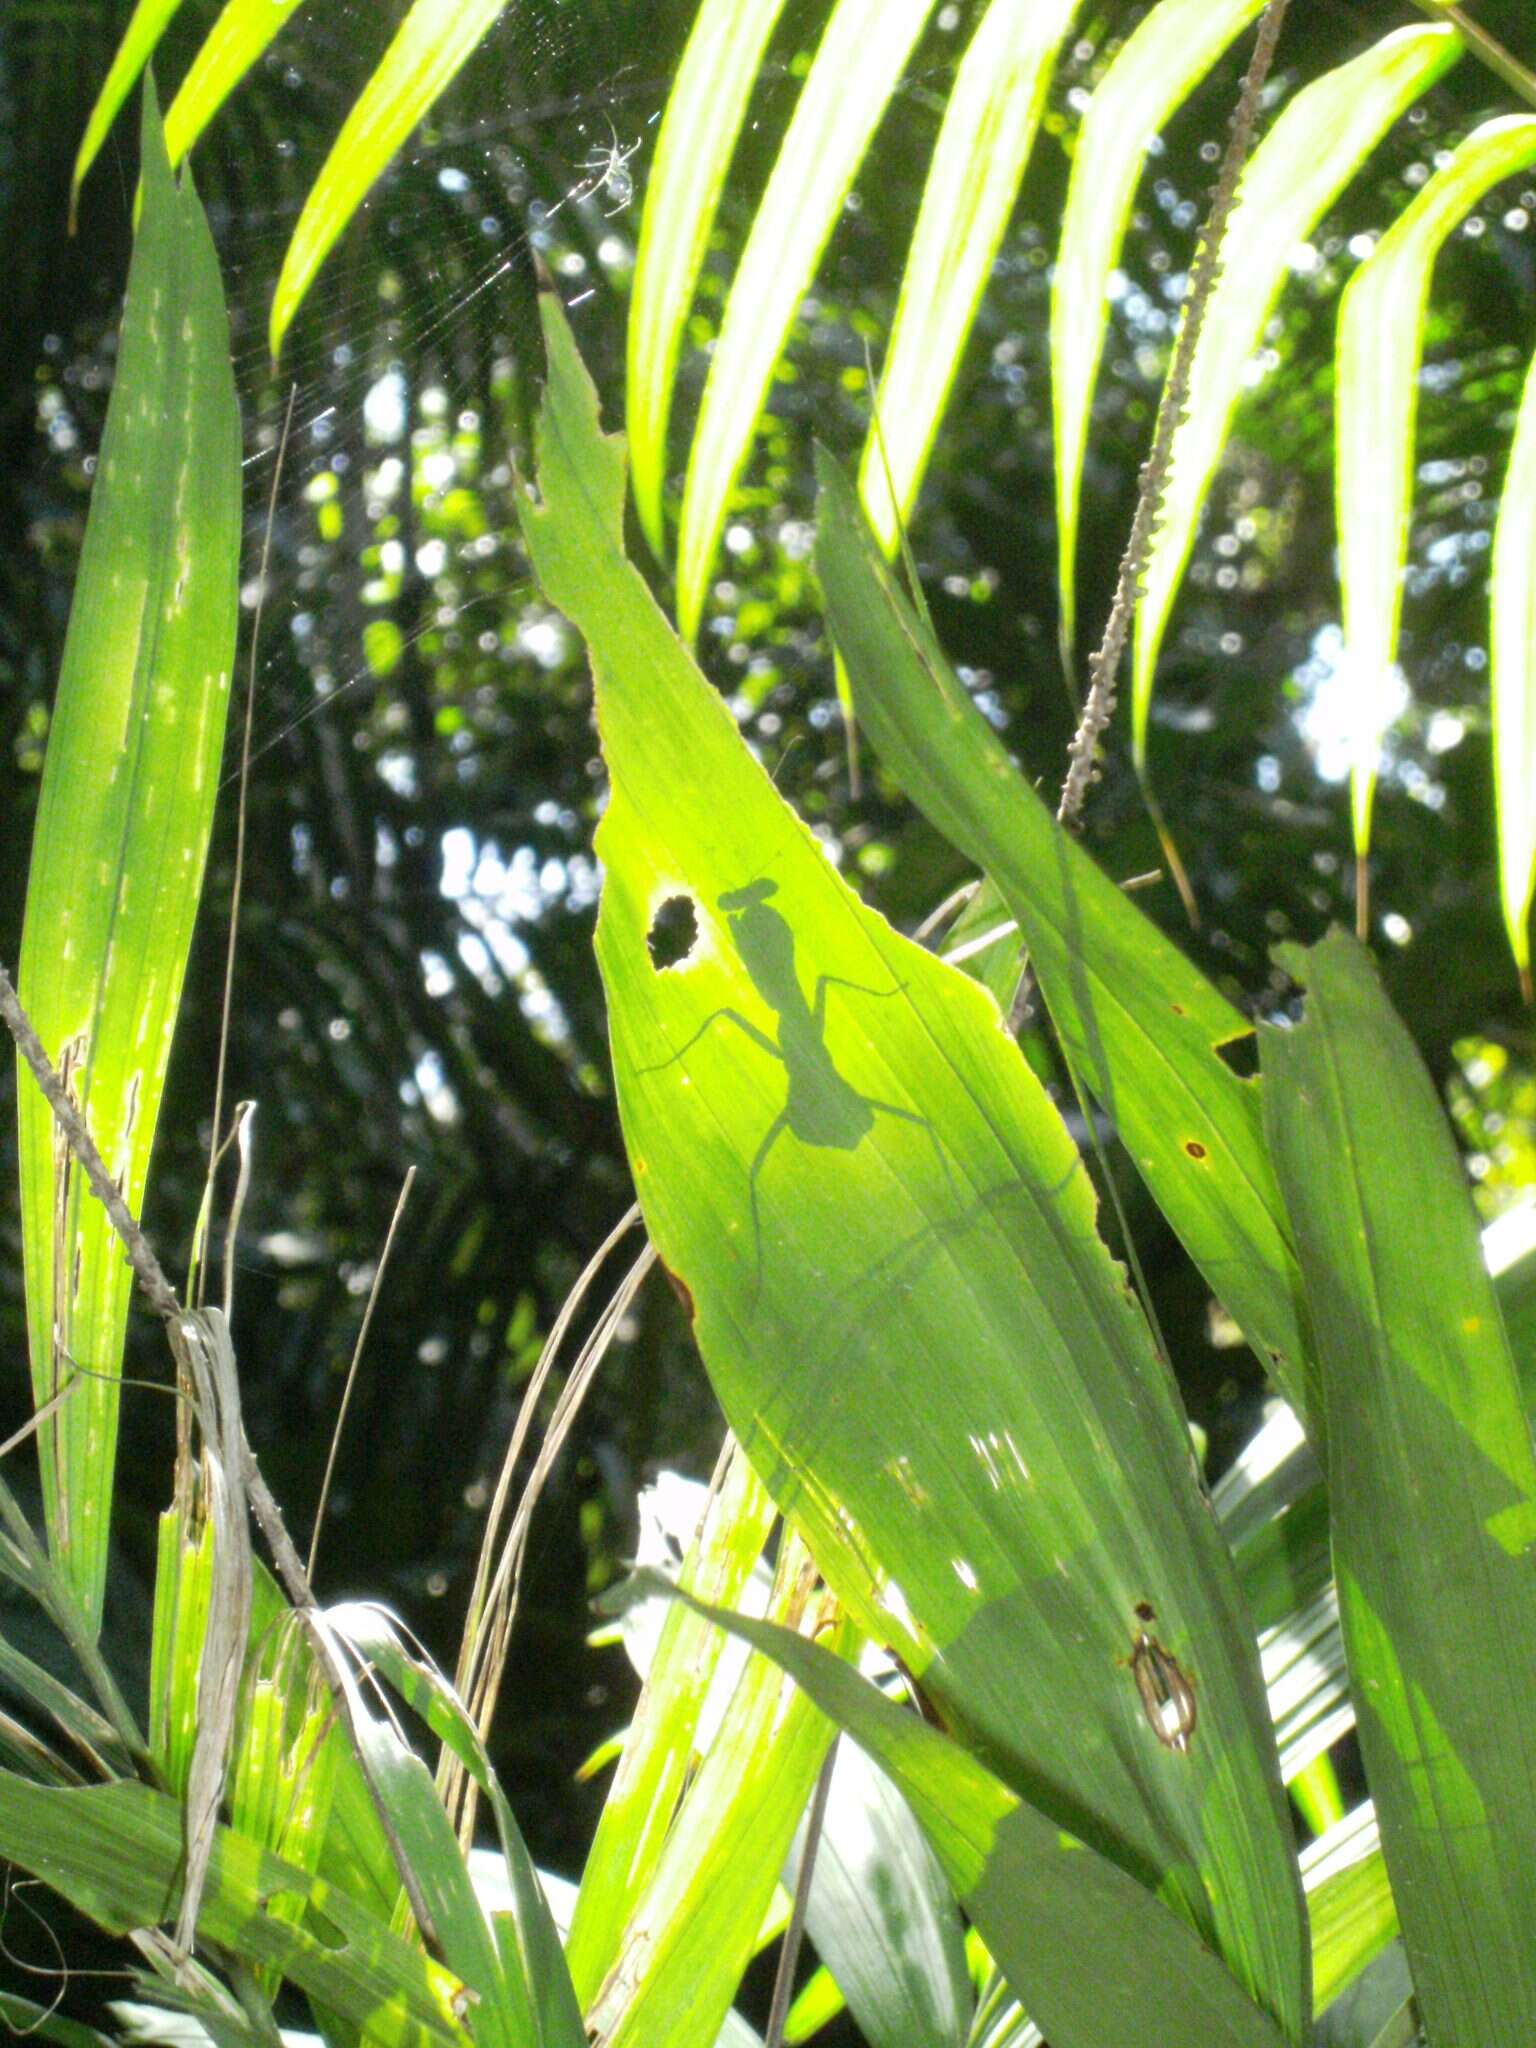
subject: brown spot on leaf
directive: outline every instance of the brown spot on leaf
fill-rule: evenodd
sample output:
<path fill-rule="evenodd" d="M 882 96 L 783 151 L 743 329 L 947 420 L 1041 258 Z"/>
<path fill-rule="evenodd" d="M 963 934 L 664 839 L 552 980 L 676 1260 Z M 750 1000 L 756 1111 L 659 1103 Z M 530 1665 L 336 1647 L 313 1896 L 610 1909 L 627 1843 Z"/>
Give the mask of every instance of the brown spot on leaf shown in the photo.
<path fill-rule="evenodd" d="M 1197 1140 L 1188 1140 L 1185 1145 L 1186 1152 L 1193 1160 L 1204 1160 L 1207 1156 L 1207 1148 Z"/>
<path fill-rule="evenodd" d="M 663 1262 L 663 1270 L 668 1281 L 682 1306 L 691 1327 L 696 1319 L 696 1305 L 691 1290 L 683 1279 Z"/>

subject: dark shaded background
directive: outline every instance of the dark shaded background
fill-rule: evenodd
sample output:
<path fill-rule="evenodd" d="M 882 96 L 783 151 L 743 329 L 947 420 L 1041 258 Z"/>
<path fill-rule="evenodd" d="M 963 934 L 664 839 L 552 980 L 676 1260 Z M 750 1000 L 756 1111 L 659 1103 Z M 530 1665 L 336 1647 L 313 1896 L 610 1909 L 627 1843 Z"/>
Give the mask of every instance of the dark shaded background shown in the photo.
<path fill-rule="evenodd" d="M 639 207 L 605 218 L 605 194 L 566 202 L 593 150 L 635 141 L 638 184 L 691 10 L 682 0 L 514 5 L 331 257 L 273 375 L 264 355 L 266 307 L 300 199 L 399 10 L 356 0 L 296 19 L 196 152 L 196 175 L 224 257 L 247 441 L 247 637 L 278 426 L 296 386 L 261 632 L 230 1094 L 259 1101 L 257 1173 L 240 1234 L 236 1334 L 252 1440 L 297 1532 L 308 1528 L 366 1288 L 406 1166 L 419 1176 L 356 1392 L 327 1525 L 321 1593 L 382 1596 L 451 1664 L 487 1499 L 527 1374 L 570 1282 L 630 1200 L 590 944 L 596 882 L 588 848 L 603 787 L 580 648 L 537 604 L 512 529 L 509 465 L 537 376 L 528 231 L 560 270 L 583 347 L 618 420 L 625 296 Z M 1331 328 L 1354 237 L 1387 223 L 1432 155 L 1510 101 L 1466 60 L 1381 150 L 1317 239 L 1322 265 L 1289 287 L 1273 338 L 1280 364 L 1245 405 L 1163 662 L 1152 765 L 1208 920 L 1192 937 L 1167 889 L 1141 899 L 1251 1011 L 1287 999 L 1266 949 L 1352 915 L 1345 792 L 1321 778 L 1299 726 L 1316 638 L 1336 619 L 1329 430 Z M 1438 268 L 1404 655 L 1414 686 L 1377 807 L 1376 946 L 1393 995 L 1454 1101 L 1490 1200 L 1528 1168 L 1532 1038 L 1497 919 L 1487 738 L 1486 563 L 1513 406 L 1536 333 L 1536 194 L 1515 181 L 1451 245 Z M 8 272 L 0 319 L 0 958 L 16 960 L 37 782 L 127 268 L 135 121 L 121 118 L 65 236 L 69 164 L 128 10 L 126 0 L 14 1 L 0 13 L 0 197 Z M 855 799 L 805 560 L 812 431 L 850 455 L 863 439 L 865 339 L 879 352 L 960 32 L 933 30 L 886 124 L 801 321 L 748 486 L 703 657 L 783 787 L 886 913 L 909 928 L 963 873 L 871 761 Z M 955 395 L 913 536 L 941 636 L 1035 778 L 1058 782 L 1071 723 L 1056 651 L 1046 332 L 1049 262 L 1081 93 L 1141 8 L 1086 9 Z M 633 1689 L 620 1653 L 587 1649 L 588 1604 L 632 1542 L 634 1487 L 661 1462 L 707 1471 L 721 1424 L 671 1297 L 644 1292 L 542 1504 L 495 1753 L 537 1857 L 576 1873 L 602 1796 L 571 1772 L 625 1717 Z M 1107 356 L 1085 489 L 1080 615 L 1101 619 L 1150 429 L 1172 281 L 1184 270 L 1247 40 L 1177 120 L 1141 199 Z M 173 1271 L 185 1255 L 206 1157 L 236 813 L 231 786 L 217 828 L 145 1220 Z M 1131 1222 L 1189 1398 L 1220 1469 L 1251 1420 L 1261 1381 L 1247 1352 L 1210 1345 L 1204 1289 L 1126 1173 Z M 144 1655 L 155 1516 L 167 1496 L 169 1403 L 126 1397 L 111 1628 L 124 1667 Z M 676 417 L 690 419 L 724 280 L 793 97 L 792 64 L 820 10 L 789 8 L 698 308 Z M 1414 15 L 1378 0 L 1296 0 L 1276 82 L 1287 90 Z M 0 1438 L 27 1410 L 8 1062 L 0 1067 Z M 1118 741 L 1088 810 L 1087 839 L 1115 874 L 1154 867 L 1157 852 Z M 166 98 L 213 13 L 189 3 L 156 60 Z M 1519 0 L 1477 10 L 1528 59 L 1536 53 Z M 160 1376 L 158 1332 L 136 1318 L 128 1370 Z"/>

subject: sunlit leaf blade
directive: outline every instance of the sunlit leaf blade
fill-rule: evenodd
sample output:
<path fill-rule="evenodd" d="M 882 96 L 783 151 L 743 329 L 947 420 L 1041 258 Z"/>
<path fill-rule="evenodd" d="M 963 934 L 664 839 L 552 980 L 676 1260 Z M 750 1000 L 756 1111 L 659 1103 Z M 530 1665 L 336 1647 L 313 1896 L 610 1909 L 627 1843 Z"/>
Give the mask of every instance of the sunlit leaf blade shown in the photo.
<path fill-rule="evenodd" d="M 1381 993 L 1369 955 L 1337 931 L 1320 946 L 1281 954 L 1309 994 L 1300 1026 L 1262 1032 L 1266 1124 L 1312 1304 L 1329 1418 L 1327 1465 L 1335 1571 L 1362 1748 L 1411 1967 L 1431 2039 L 1497 2048 L 1528 2043 L 1536 1999 L 1536 1791 L 1529 1750 L 1536 1700 L 1536 1456 L 1459 1158 L 1431 1080 Z"/>
<path fill-rule="evenodd" d="M 157 45 L 181 0 L 138 0 L 88 119 L 75 161 L 70 188 L 70 221 L 75 219 L 81 187 L 117 115 Z"/>
<path fill-rule="evenodd" d="M 363 2027 L 380 2048 L 456 2048 L 464 2039 L 457 2016 L 465 2001 L 457 1979 L 339 1891 L 221 1826 L 217 1831 L 199 1925 L 201 1934 L 256 1964 L 272 1966 L 302 1990 L 313 1992 L 329 2010 Z M 136 1782 L 66 1792 L 36 1787 L 7 1773 L 0 1775 L 0 1857 L 41 1878 L 97 1923 L 117 1933 L 157 1925 L 174 1915 L 184 1851 L 179 1803 Z M 309 1908 L 302 1927 L 272 1908 L 291 1893 Z"/>
<path fill-rule="evenodd" d="M 798 1992 L 785 2019 L 783 2039 L 789 2048 L 799 2048 L 799 2044 L 811 2038 L 823 2027 L 828 2025 L 846 2009 L 846 2003 L 836 1982 L 829 1970 L 823 1965 L 818 1968 Z"/>
<path fill-rule="evenodd" d="M 879 436 L 872 430 L 864 450 L 858 484 L 872 526 L 887 553 L 896 548 L 898 526 L 907 520 L 1032 147 L 1058 44 L 1077 7 L 1077 0 L 992 0 L 954 75 L 906 263 L 878 395 Z"/>
<path fill-rule="evenodd" d="M 1281 2039 L 1301 2039 L 1301 2026 L 1284 2036 L 1176 1916 L 1131 1877 L 1019 1796 L 958 1743 L 891 1701 L 829 1653 L 784 1628 L 721 1610 L 702 1610 L 781 1665 L 820 1709 L 858 1742 L 901 1790 L 928 1836 L 951 1887 L 1053 2048 L 1147 2048 L 1147 2042 L 1199 2042 L 1202 2048 L 1277 2048 Z M 1086 1929 L 1105 1968 L 1085 1968 Z"/>
<path fill-rule="evenodd" d="M 994 881 L 1020 927 L 1049 1009 L 1085 1083 L 1104 1106 L 1172 1226 L 1300 1414 L 1316 1415 L 1306 1384 L 1306 1347 L 1296 1314 L 1294 1263 L 1263 1139 L 1257 1089 L 1230 1069 L 1217 1048 L 1246 1036 L 1249 1026 L 1054 820 L 974 706 L 882 559 L 837 465 L 822 459 L 816 559 L 837 644 L 853 681 L 859 715 L 889 769 L 932 823 Z"/>
<path fill-rule="evenodd" d="M 634 502 L 645 536 L 659 559 L 667 550 L 662 506 L 667 434 L 679 347 L 726 176 L 767 42 L 782 9 L 783 0 L 702 0 L 672 84 L 647 182 L 628 320 L 626 421 L 631 455 Z"/>
<path fill-rule="evenodd" d="M 234 646 L 240 527 L 240 439 L 225 309 L 214 246 L 190 181 L 173 182 L 151 93 L 145 93 L 142 214 L 131 268 L 118 359 L 49 736 L 28 887 L 18 989 L 44 1044 L 85 1108 L 94 1138 L 135 1214 L 141 1201 L 211 829 Z M 128 1305 L 129 1271 L 102 1210 L 59 1149 L 50 1110 L 28 1074 L 19 1088 L 23 1237 L 34 1396 L 47 1401 L 76 1361 L 94 1374 L 38 1433 L 50 1545 L 89 1614 L 99 1617 L 115 1459 L 119 1373 Z"/>
<path fill-rule="evenodd" d="M 549 1905 L 510 1808 L 474 1723 L 446 1677 L 423 1651 L 407 1643 L 398 1625 L 382 1607 L 348 1602 L 326 1610 L 326 1624 L 360 1662 L 381 1674 L 427 1723 L 464 1766 L 489 1803 L 497 1829 L 503 1874 L 511 1895 L 511 1907 L 490 1917 L 497 1958 L 494 1989 L 485 1996 L 477 2029 L 481 2036 L 533 2048 L 585 2048 L 586 2036 Z M 421 1802 L 421 1839 L 440 1865 L 439 1883 L 451 1901 L 451 1912 L 468 1926 L 469 1940 L 460 1965 L 446 1929 L 442 1936 L 445 1955 L 471 1985 L 481 1985 L 483 1909 L 434 1792 Z M 412 1776 L 419 1786 L 427 1775 L 411 1755 Z M 419 1878 L 422 1874 L 421 1853 L 411 1855 Z"/>
<path fill-rule="evenodd" d="M 807 1933 L 819 1956 L 829 1965 L 868 2048 L 964 2048 L 975 2001 L 966 1970 L 963 1931 L 953 1895 L 903 1796 L 856 1744 L 843 1743 L 836 1757 L 807 1908 Z"/>
<path fill-rule="evenodd" d="M 834 1730 L 773 1660 L 754 1656 L 748 1661 L 712 1746 L 696 1771 L 645 1891 L 634 1898 L 614 1966 L 585 2012 L 588 2031 L 616 2048 L 683 2048 L 715 2039 L 756 1945 L 754 1935 L 769 1911 L 780 1871 Z M 768 1613 L 780 1625 L 817 1630 L 830 1650 L 846 1654 L 854 1633 L 817 1582 L 802 1541 L 791 1537 L 781 1551 Z"/>
<path fill-rule="evenodd" d="M 11 1490 L 0 1480 L 0 1576 L 40 1607 L 68 1646 L 99 1707 L 113 1729 L 121 1746 L 134 1758 L 148 1763 L 145 1741 L 98 1646 L 95 1627 L 75 1593 L 51 1561 Z"/>
<path fill-rule="evenodd" d="M 149 1719 L 150 1746 L 161 1782 L 179 1797 L 185 1795 L 197 1727 L 197 1683 L 212 1577 L 213 1535 L 206 1523 L 184 1534 L 181 1515 L 174 1508 L 159 1517 L 150 1670 Z"/>
<path fill-rule="evenodd" d="M 1323 2013 L 1366 1966 L 1390 1944 L 1398 1931 L 1397 1913 L 1379 1845 L 1324 1876 L 1315 1885 L 1308 1881 L 1307 1899 L 1313 1938 L 1314 1993 L 1317 2010 Z"/>
<path fill-rule="evenodd" d="M 686 641 L 697 635 L 729 498 L 748 455 L 775 364 L 866 149 L 894 91 L 914 42 L 932 9 L 933 0 L 837 0 L 810 68 L 742 255 L 715 346 L 687 470 L 678 544 L 677 601 L 679 625 Z"/>
<path fill-rule="evenodd" d="M 504 1946 L 481 1905 L 429 1770 L 392 1725 L 372 1712 L 354 1681 L 348 1692 L 349 1720 L 371 1787 L 389 1818 L 404 1873 L 410 1872 L 414 1896 L 429 1923 L 426 1931 L 446 1962 L 475 1996 L 476 2036 L 490 2048 L 522 2048 L 529 2042 L 544 2044 L 538 2028 L 536 1990 Z M 572 2039 L 568 2033 L 549 2035 L 550 2048 Z"/>
<path fill-rule="evenodd" d="M 701 1740 L 700 1721 L 718 1668 L 722 1637 L 687 1606 L 670 1600 L 641 1697 L 583 1872 L 565 1952 L 582 2006 L 589 2003 L 618 1957 L 634 1897 L 649 1885 Z M 685 1588 L 711 1604 L 736 1606 L 776 1521 L 776 1511 L 739 1447 L 733 1450 L 702 1524 L 685 1557 L 680 1576 Z"/>
<path fill-rule="evenodd" d="M 550 377 L 538 440 L 540 502 L 521 507 L 536 576 L 588 641 L 612 795 L 599 832 L 605 879 L 598 937 L 626 1141 L 652 1242 L 692 1296 L 696 1337 L 731 1426 L 862 1628 L 897 1649 L 937 1705 L 973 1731 L 1006 1774 L 1048 1793 L 1076 1830 L 1159 1885 L 1290 2031 L 1307 2004 L 1300 1904 L 1267 1715 L 1234 1577 L 1195 1477 L 1182 1411 L 1135 1300 L 1097 1235 L 1094 1195 L 1071 1140 L 984 991 L 861 907 L 755 761 L 622 551 L 623 466 L 551 292 L 544 295 Z M 1132 1666 L 1140 1602 L 1150 1602 L 1167 1656 L 1189 1660 L 1202 1732 L 1184 1754 L 1154 1732 Z M 662 908 L 683 957 L 657 967 L 647 944 Z"/>
<path fill-rule="evenodd" d="M 414 0 L 382 58 L 353 104 L 308 194 L 283 260 L 270 315 L 269 346 L 275 361 L 288 328 L 325 257 L 395 153 L 503 12 L 509 0 Z"/>
<path fill-rule="evenodd" d="M 1489 121 L 1465 140 L 1397 218 L 1350 282 L 1341 301 L 1336 350 L 1336 470 L 1345 653 L 1352 696 L 1352 822 L 1357 856 L 1367 853 L 1380 742 L 1391 714 L 1403 571 L 1412 506 L 1418 373 L 1432 266 L 1443 241 L 1491 186 L 1536 160 L 1536 115 Z"/>
<path fill-rule="evenodd" d="M 206 37 L 165 114 L 166 147 L 173 164 L 180 163 L 226 100 L 304 0 L 228 0 Z"/>
<path fill-rule="evenodd" d="M 1108 286 L 1120 252 L 1135 190 L 1147 163 L 1148 144 L 1238 34 L 1259 14 L 1266 0 L 1162 0 L 1143 17 L 1092 94 L 1076 144 L 1053 281 L 1050 340 L 1062 646 L 1070 654 L 1076 631 L 1076 552 L 1081 484 L 1090 413 L 1108 315 Z"/>
<path fill-rule="evenodd" d="M 1531 998 L 1531 907 L 1536 888 L 1536 362 L 1534 358 L 1525 384 L 1501 502 L 1494 545 L 1492 587 L 1491 679 L 1501 901 L 1512 951 L 1529 1002 Z"/>
<path fill-rule="evenodd" d="M 1248 164 L 1222 245 L 1222 271 L 1205 313 L 1192 371 L 1189 403 L 1178 431 L 1137 617 L 1133 666 L 1132 728 L 1135 759 L 1144 764 L 1147 726 L 1157 659 L 1211 479 L 1244 383 L 1245 371 L 1286 277 L 1294 252 L 1400 114 L 1454 61 L 1462 46 L 1449 27 L 1432 24 L 1399 30 L 1303 89 L 1277 120 Z"/>

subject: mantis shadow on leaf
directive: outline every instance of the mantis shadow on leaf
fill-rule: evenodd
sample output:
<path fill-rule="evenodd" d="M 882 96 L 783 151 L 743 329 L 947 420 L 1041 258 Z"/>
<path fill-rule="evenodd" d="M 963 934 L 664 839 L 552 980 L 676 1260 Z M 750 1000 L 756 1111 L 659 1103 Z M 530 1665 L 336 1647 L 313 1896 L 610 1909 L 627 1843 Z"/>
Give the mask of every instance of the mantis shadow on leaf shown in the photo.
<path fill-rule="evenodd" d="M 717 898 L 739 957 L 758 996 L 777 1019 L 776 1038 L 729 1005 L 713 1011 L 666 1060 L 638 1069 L 642 1075 L 660 1072 L 680 1061 L 717 1023 L 728 1022 L 787 1071 L 787 1099 L 761 1139 L 747 1173 L 755 1255 L 753 1303 L 761 1286 L 763 1261 L 758 1182 L 775 1143 L 788 1131 L 804 1145 L 852 1152 L 872 1131 L 881 1113 L 924 1132 L 948 1181 L 954 1178 L 931 1122 L 914 1110 L 857 1090 L 838 1070 L 825 1040 L 828 992 L 834 987 L 884 1000 L 900 994 L 905 982 L 881 990 L 839 975 L 820 973 L 808 1002 L 796 970 L 794 932 L 784 916 L 769 901 L 779 886 L 770 877 L 762 877 Z"/>

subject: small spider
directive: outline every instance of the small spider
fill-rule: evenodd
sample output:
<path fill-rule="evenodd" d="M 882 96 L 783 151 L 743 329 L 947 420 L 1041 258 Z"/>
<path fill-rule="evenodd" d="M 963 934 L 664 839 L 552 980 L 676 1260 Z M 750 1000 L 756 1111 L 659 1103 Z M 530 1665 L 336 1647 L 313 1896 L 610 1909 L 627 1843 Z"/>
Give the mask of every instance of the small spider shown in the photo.
<path fill-rule="evenodd" d="M 610 118 L 610 145 L 595 147 L 576 167 L 586 175 L 551 211 L 551 215 L 568 202 L 583 200 L 601 191 L 611 197 L 614 203 L 605 209 L 605 217 L 610 218 L 627 208 L 634 198 L 634 179 L 627 166 L 641 147 L 643 137 L 638 137 L 627 148 L 622 146 Z"/>

